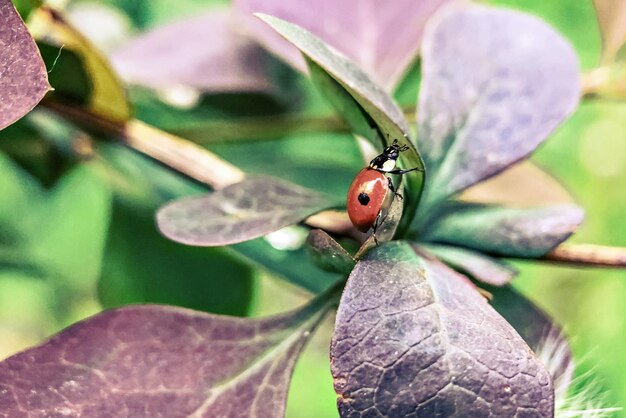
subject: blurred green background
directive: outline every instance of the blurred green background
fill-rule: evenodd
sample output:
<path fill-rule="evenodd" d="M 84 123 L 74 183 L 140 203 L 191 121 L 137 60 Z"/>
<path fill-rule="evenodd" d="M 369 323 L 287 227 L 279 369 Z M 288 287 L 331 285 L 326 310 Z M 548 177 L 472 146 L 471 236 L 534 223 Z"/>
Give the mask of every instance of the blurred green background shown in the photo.
<path fill-rule="evenodd" d="M 301 250 L 290 250 L 288 258 L 264 239 L 227 249 L 187 248 L 163 239 L 155 230 L 152 215 L 159 204 L 173 197 L 201 192 L 203 188 L 116 144 L 99 144 L 94 160 L 79 163 L 54 144 L 54 132 L 61 136 L 76 135 L 40 112 L 0 133 L 0 359 L 38 342 L 50 334 L 105 307 L 135 302 L 163 302 L 226 314 L 257 315 L 279 312 L 302 302 L 308 296 L 297 287 L 287 284 L 243 256 L 262 255 L 253 262 L 278 266 L 279 274 L 292 275 L 297 272 L 321 283 L 328 278 L 309 263 Z M 597 381 L 599 406 L 626 406 L 626 272 L 622 270 L 575 268 L 515 262 L 521 273 L 513 284 L 558 321 L 568 333 L 578 364 L 577 373 L 586 383 L 591 377 Z M 586 222 L 573 237 L 573 242 L 626 246 L 626 102 L 589 98 L 533 157 L 533 161 L 557 177 L 587 212 Z M 305 185 L 342 194 L 362 162 L 351 137 L 341 134 L 308 134 L 234 145 L 216 144 L 209 148 L 250 172 L 263 172 L 286 177 Z M 287 417 L 337 417 L 328 361 L 328 348 L 333 322 L 329 319 L 318 331 L 297 366 L 288 405 Z M 544 18 L 573 43 L 584 71 L 596 67 L 602 49 L 592 1 L 494 0 L 485 3 L 514 7 Z M 113 14 L 126 32 L 138 31 L 222 5 L 226 1 L 182 0 L 174 8 L 165 0 L 136 1 L 110 0 L 96 4 Z M 237 117 L 252 110 L 241 107 L 223 108 L 220 100 L 234 97 L 207 98 L 191 113 L 164 106 L 149 92 L 136 89 L 130 93 L 138 118 L 171 129 L 184 117 L 195 118 Z M 286 71 L 296 89 L 301 112 L 324 114 L 331 111 L 302 77 Z M 245 97 L 269 114 L 284 112 L 285 102 L 259 97 Z M 396 95 L 403 105 L 414 105 L 417 86 L 411 77 Z M 269 153 L 288 156 L 280 167 L 262 162 Z M 68 7 L 80 10 L 95 3 L 71 2 Z M 296 241 L 303 232 L 296 229 L 291 232 Z"/>

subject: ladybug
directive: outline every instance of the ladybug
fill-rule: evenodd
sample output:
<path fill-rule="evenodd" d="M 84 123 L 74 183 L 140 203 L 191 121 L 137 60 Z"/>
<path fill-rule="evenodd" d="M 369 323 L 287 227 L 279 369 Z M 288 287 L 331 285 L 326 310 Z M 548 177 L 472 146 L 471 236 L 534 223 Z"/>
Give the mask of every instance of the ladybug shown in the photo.
<path fill-rule="evenodd" d="M 407 145 L 399 145 L 396 138 L 391 146 L 385 148 L 383 152 L 371 160 L 370 164 L 357 174 L 349 189 L 347 199 L 347 212 L 352 223 L 360 232 L 366 232 L 372 228 L 375 234 L 384 208 L 388 207 L 391 195 L 403 198 L 395 189 L 391 178 L 386 175 L 391 174 L 400 175 L 420 169 L 419 167 L 408 169 L 397 169 L 396 164 L 400 153 L 409 149 Z"/>

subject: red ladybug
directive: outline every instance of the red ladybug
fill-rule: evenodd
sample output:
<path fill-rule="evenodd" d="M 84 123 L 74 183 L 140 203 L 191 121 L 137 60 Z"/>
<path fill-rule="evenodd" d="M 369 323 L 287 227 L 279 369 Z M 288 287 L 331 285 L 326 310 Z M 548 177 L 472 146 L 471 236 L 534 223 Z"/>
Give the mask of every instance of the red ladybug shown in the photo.
<path fill-rule="evenodd" d="M 363 169 L 357 174 L 350 187 L 347 198 L 347 212 L 352 223 L 360 232 L 367 232 L 372 226 L 375 233 L 379 223 L 383 208 L 387 207 L 390 198 L 389 189 L 396 196 L 403 198 L 395 189 L 391 178 L 385 174 L 392 174 L 401 175 L 420 168 L 405 169 L 396 169 L 396 163 L 400 153 L 409 149 L 406 145 L 399 145 L 396 139 L 392 144 L 370 162 L 369 166 Z"/>

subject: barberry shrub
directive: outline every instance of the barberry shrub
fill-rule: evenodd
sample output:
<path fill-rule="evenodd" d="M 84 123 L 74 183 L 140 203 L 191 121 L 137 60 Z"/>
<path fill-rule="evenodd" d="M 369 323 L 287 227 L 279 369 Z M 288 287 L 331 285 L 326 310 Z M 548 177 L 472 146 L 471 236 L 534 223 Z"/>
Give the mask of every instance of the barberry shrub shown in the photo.
<path fill-rule="evenodd" d="M 72 152 L 108 160 L 107 177 L 117 183 L 138 175 L 137 171 L 164 170 L 122 150 L 131 147 L 214 189 L 207 195 L 192 196 L 200 187 L 173 175 L 146 194 L 157 194 L 143 208 L 177 197 L 157 210 L 156 225 L 144 225 L 132 215 L 130 200 L 145 192 L 130 181 L 116 204 L 106 254 L 132 264 L 133 253 L 166 250 L 183 251 L 188 264 L 166 268 L 182 279 L 207 266 L 201 279 L 211 281 L 213 271 L 232 273 L 207 291 L 216 293 L 211 310 L 192 297 L 205 287 L 151 283 L 159 268 L 137 264 L 146 281 L 124 289 L 112 268 L 106 269 L 99 296 L 106 307 L 138 301 L 124 293 L 155 286 L 161 294 L 143 298 L 157 302 L 175 292 L 183 307 L 149 304 L 117 307 L 76 323 L 43 343 L 0 362 L 0 416 L 138 416 L 283 417 L 292 371 L 306 341 L 326 316 L 336 313 L 329 360 L 341 417 L 550 417 L 555 415 L 555 393 L 561 396 L 572 378 L 571 355 L 564 336 L 550 318 L 508 285 L 517 273 L 503 258 L 540 259 L 567 239 L 583 220 L 583 210 L 574 204 L 516 206 L 470 200 L 463 192 L 527 158 L 575 109 L 581 96 L 578 61 L 571 47 L 558 33 L 536 17 L 509 10 L 442 0 L 423 5 L 398 1 L 367 22 L 369 49 L 351 47 L 363 23 L 337 5 L 323 5 L 324 19 L 301 14 L 304 2 L 295 1 L 285 5 L 237 0 L 231 8 L 153 31 L 110 57 L 115 69 L 126 81 L 146 87 L 187 86 L 199 91 L 245 91 L 244 100 L 262 100 L 258 114 L 288 107 L 301 87 L 296 73 L 261 49 L 260 44 L 291 66 L 305 72 L 341 119 L 333 120 L 353 135 L 367 157 L 396 140 L 408 147 L 399 160 L 402 168 L 420 167 L 398 179 L 403 199 L 395 198 L 373 237 L 357 233 L 345 220 L 345 194 L 350 178 L 364 161 L 354 144 L 329 136 L 303 151 L 316 162 L 313 172 L 289 163 L 290 154 L 250 156 L 259 145 L 243 143 L 221 152 L 240 162 L 246 173 L 195 146 L 135 120 L 120 83 L 107 62 L 58 12 L 46 7 L 29 10 L 34 41 L 9 1 L 0 0 L 0 41 L 9 46 L 1 52 L 0 125 L 4 128 L 32 109 L 47 91 L 45 60 L 53 90 L 27 119 L 56 145 L 87 131 L 93 137 L 87 150 L 73 143 Z M 220 285 L 249 293 L 249 267 L 231 267 L 242 258 L 255 262 L 315 295 L 301 308 L 273 316 L 252 319 L 201 312 L 245 313 L 220 306 Z M 261 238 L 295 225 L 307 231 L 306 251 L 279 250 Z M 209 28 L 224 38 L 224 49 L 186 53 L 184 41 Z M 168 243 L 132 247 L 133 236 L 157 229 L 168 239 L 193 247 L 222 247 L 206 252 Z M 389 93 L 403 79 L 413 92 L 419 88 L 415 115 L 402 109 Z M 548 336 L 560 352 L 559 361 L 548 364 L 537 356 Z M 148 121 L 151 109 L 163 105 L 154 100 L 138 109 Z M 172 119 L 189 117 L 191 128 L 204 114 L 174 115 Z M 222 59 L 222 66 L 208 63 L 201 53 Z M 226 137 L 243 128 L 233 124 L 227 127 Z M 301 128 L 293 119 L 284 132 Z M 249 29 L 246 38 L 236 29 L 239 24 Z M 59 45 L 68 45 L 65 54 L 58 54 Z M 277 117 L 267 113 L 268 125 Z M 335 38 L 332 28 L 344 31 Z"/>

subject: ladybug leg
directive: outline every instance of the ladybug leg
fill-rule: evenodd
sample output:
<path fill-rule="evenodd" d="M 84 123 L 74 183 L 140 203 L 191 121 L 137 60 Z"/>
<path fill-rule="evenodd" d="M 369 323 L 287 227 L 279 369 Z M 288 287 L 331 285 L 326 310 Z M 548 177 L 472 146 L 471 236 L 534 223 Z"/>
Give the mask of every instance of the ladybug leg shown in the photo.
<path fill-rule="evenodd" d="M 379 242 L 377 236 L 376 237 L 377 230 L 379 226 L 379 222 L 381 219 L 381 213 L 379 213 L 374 223 L 373 227 L 373 231 L 372 235 L 374 239 L 375 245 L 379 246 Z"/>
<path fill-rule="evenodd" d="M 399 197 L 397 198 L 403 199 L 403 196 L 395 190 L 392 179 L 389 177 L 387 177 L 389 188 L 394 194 L 394 196 Z"/>

